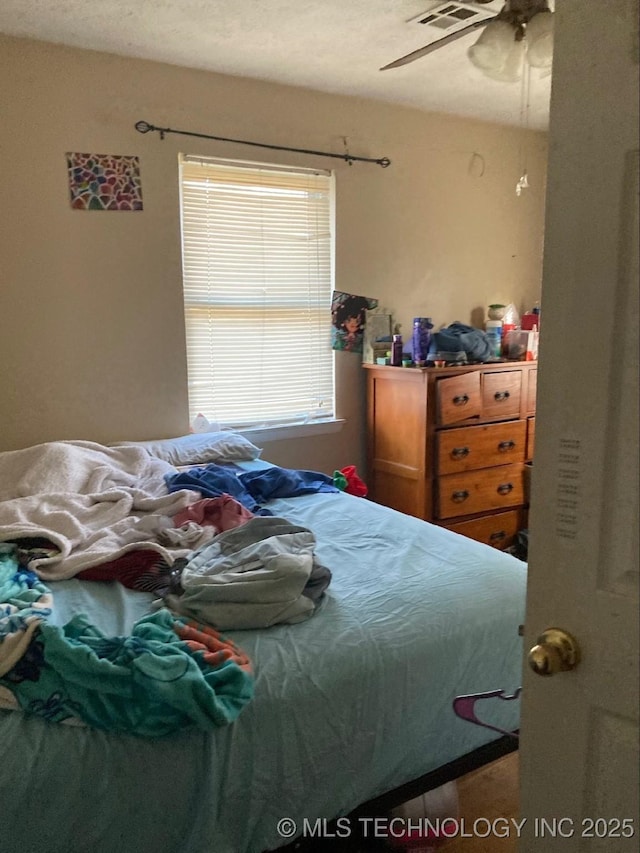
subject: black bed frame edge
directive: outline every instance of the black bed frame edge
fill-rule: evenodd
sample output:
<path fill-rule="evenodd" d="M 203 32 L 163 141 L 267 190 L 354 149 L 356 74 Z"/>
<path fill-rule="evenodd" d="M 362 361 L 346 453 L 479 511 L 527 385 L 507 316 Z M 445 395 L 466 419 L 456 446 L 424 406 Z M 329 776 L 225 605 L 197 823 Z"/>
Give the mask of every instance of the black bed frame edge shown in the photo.
<path fill-rule="evenodd" d="M 384 815 L 392 809 L 422 794 L 439 787 L 517 750 L 518 746 L 518 738 L 505 735 L 478 748 L 438 768 L 388 792 L 364 803 L 351 812 L 348 817 L 355 820 L 359 817 Z M 306 847 L 305 842 L 299 839 L 277 849 L 281 853 L 304 853 Z M 327 825 L 332 826 L 333 820 Z"/>
<path fill-rule="evenodd" d="M 379 814 L 394 808 L 422 794 L 439 787 L 504 756 L 518 749 L 518 738 L 503 736 L 480 747 L 418 778 L 363 804 L 350 813 L 354 817 Z"/>

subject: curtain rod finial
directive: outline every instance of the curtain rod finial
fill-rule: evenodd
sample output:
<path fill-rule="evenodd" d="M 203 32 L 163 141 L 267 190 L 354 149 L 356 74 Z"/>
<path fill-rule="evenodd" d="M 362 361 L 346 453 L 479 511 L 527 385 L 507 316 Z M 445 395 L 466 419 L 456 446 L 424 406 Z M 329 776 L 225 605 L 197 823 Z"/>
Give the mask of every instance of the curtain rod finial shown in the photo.
<path fill-rule="evenodd" d="M 142 120 L 135 123 L 135 128 L 138 132 L 142 133 L 146 133 L 154 130 L 154 126 L 143 120 Z"/>

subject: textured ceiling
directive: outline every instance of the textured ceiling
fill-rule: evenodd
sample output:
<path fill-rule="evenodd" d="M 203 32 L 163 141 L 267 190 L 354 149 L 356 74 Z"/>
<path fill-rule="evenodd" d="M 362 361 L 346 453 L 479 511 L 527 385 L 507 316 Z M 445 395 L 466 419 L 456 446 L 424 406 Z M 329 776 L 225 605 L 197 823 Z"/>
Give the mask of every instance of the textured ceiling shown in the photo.
<path fill-rule="evenodd" d="M 433 37 L 411 19 L 439 4 L 431 0 L 185 0 L 0 0 L 0 32 L 118 54 L 229 74 L 289 84 L 334 93 L 362 96 L 427 110 L 444 112 L 506 124 L 522 124 L 521 84 L 496 82 L 483 76 L 467 61 L 466 50 L 478 38 L 478 30 L 408 65 L 383 72 L 378 68 L 428 43 Z M 550 78 L 532 72 L 528 126 L 539 130 L 547 127 Z M 502 5 L 498 0 L 481 8 L 499 11 Z"/>

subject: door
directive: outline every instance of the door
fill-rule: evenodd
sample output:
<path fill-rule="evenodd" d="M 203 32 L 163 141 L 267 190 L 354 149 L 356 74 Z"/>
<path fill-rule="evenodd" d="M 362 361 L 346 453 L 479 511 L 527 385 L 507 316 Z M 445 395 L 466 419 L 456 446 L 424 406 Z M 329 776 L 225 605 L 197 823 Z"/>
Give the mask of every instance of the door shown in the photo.
<path fill-rule="evenodd" d="M 552 90 L 539 371 L 536 449 L 532 480 L 531 539 L 524 657 L 545 628 L 562 628 L 577 638 L 582 658 L 575 670 L 548 676 L 535 675 L 525 661 L 521 733 L 521 809 L 525 822 L 519 852 L 638 851 L 640 843 L 638 788 L 638 339 L 638 0 L 595 3 L 582 0 L 556 0 L 556 28 Z"/>

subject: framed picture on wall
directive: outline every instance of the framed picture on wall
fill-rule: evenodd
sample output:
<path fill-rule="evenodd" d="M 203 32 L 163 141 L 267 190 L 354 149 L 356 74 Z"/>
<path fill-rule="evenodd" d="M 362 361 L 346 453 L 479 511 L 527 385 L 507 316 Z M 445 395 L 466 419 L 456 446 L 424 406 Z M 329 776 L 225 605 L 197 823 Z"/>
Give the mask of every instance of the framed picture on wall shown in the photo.
<path fill-rule="evenodd" d="M 71 205 L 73 209 L 84 210 L 101 210 L 138 211 L 143 209 L 139 159 L 138 156 L 78 153 L 66 152 Z"/>

